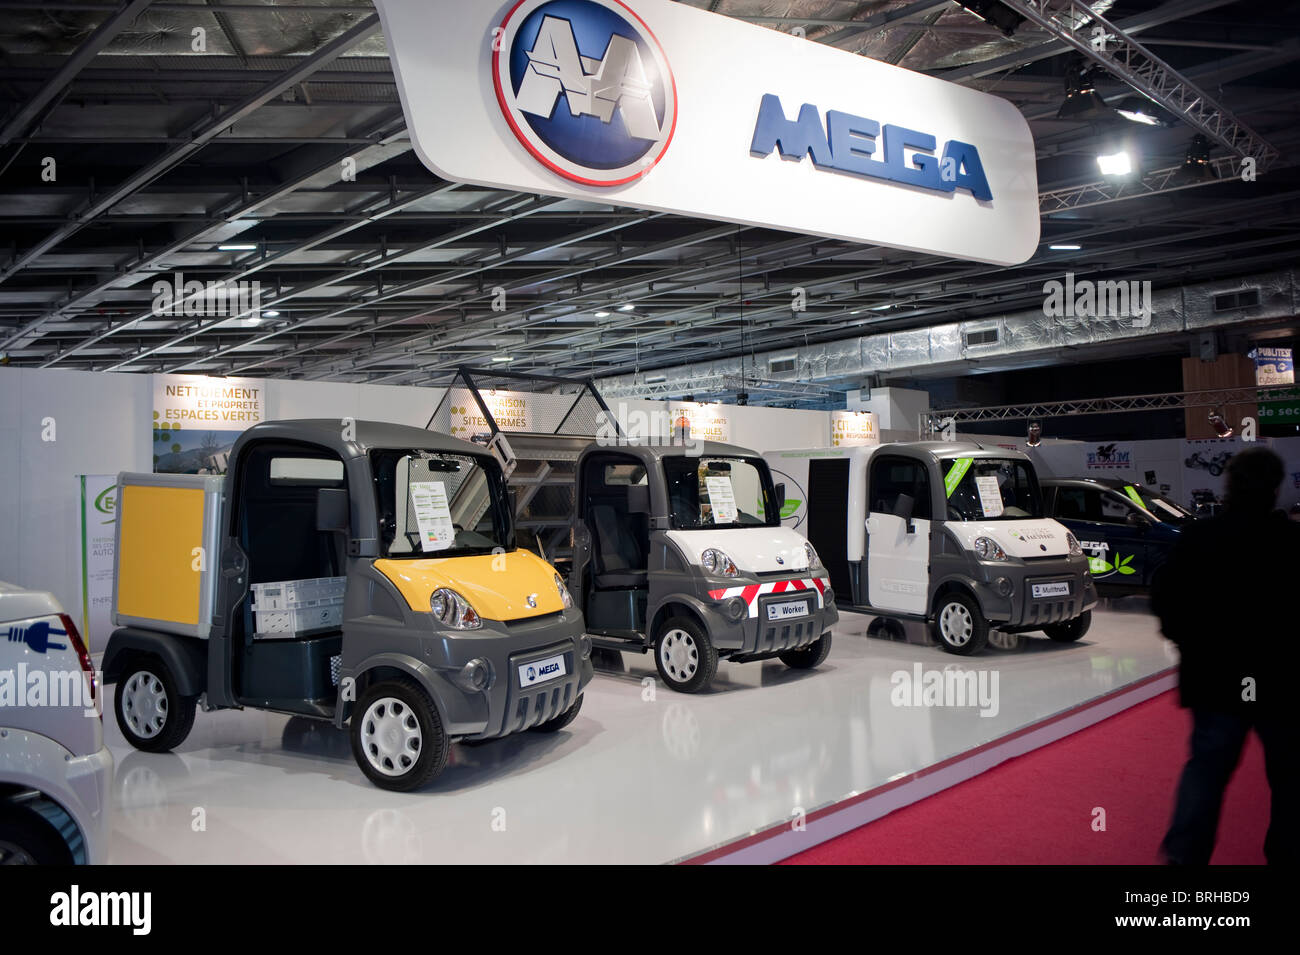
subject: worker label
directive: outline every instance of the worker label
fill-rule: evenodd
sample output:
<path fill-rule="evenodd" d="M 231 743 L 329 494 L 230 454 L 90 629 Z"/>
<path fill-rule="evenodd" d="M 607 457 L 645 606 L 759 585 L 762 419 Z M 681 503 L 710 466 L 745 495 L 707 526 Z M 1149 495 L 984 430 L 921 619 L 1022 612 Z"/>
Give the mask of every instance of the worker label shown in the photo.
<path fill-rule="evenodd" d="M 410 496 L 420 534 L 422 550 L 426 552 L 446 550 L 455 544 L 455 529 L 451 517 L 445 483 L 440 481 L 410 483 Z"/>
<path fill-rule="evenodd" d="M 996 475 L 980 475 L 974 478 L 979 495 L 981 508 L 986 518 L 996 518 L 1002 515 L 1004 511 L 1004 506 L 997 477 Z"/>
<path fill-rule="evenodd" d="M 706 486 L 714 524 L 729 524 L 737 522 L 738 511 L 731 479 L 725 476 L 710 476 L 705 478 Z"/>

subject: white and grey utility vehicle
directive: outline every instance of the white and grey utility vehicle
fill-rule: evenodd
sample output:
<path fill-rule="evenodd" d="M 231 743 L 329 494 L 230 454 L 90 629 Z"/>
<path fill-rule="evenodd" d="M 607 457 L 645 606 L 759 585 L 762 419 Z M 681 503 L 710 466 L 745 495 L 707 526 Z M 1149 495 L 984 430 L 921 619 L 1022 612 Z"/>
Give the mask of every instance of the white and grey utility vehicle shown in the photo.
<path fill-rule="evenodd" d="M 660 677 L 673 689 L 690 693 L 704 689 L 713 680 L 720 657 L 739 662 L 777 658 L 791 668 L 810 669 L 824 661 L 831 647 L 831 626 L 838 618 L 827 573 L 804 536 L 780 524 L 781 503 L 766 463 L 755 451 L 703 440 L 692 446 L 590 445 L 578 456 L 573 567 L 569 582 L 596 646 L 616 650 L 653 651 Z"/>
<path fill-rule="evenodd" d="M 76 626 L 52 595 L 0 582 L 0 864 L 93 864 L 105 862 L 108 825 L 107 793 L 114 763 L 104 743 L 94 667 Z"/>
<path fill-rule="evenodd" d="M 1058 522 L 1044 516 L 1042 495 L 1032 462 L 1021 452 L 966 443 L 912 442 L 863 447 L 778 451 L 766 455 L 784 503 L 785 524 L 803 532 L 813 543 L 830 574 L 832 586 L 846 604 L 875 615 L 927 621 L 943 649 L 961 655 L 976 653 L 987 644 L 990 628 L 1005 632 L 1041 631 L 1056 641 L 1076 641 L 1087 631 L 1097 596 L 1087 559 L 1074 536 Z"/>

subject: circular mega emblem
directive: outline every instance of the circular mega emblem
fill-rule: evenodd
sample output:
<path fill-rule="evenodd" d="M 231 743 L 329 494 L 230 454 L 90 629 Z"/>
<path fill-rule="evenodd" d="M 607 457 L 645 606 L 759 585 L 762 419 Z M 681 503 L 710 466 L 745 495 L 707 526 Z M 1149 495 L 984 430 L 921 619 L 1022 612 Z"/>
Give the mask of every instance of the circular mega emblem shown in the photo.
<path fill-rule="evenodd" d="M 494 84 L 501 109 L 514 134 L 537 160 L 566 179 L 590 186 L 621 186 L 647 174 L 664 155 L 674 135 L 677 103 L 675 82 L 661 46 L 642 20 L 620 0 L 522 0 L 507 15 L 498 31 L 492 62 Z"/>

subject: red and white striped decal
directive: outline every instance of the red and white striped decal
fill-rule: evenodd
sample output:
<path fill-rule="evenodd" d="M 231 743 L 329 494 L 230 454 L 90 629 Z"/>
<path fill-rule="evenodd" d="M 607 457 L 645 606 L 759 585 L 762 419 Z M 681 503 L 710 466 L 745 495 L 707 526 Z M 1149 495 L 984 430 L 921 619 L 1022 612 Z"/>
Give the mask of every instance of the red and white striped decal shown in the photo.
<path fill-rule="evenodd" d="M 829 577 L 818 577 L 777 581 L 760 584 L 741 586 L 709 591 L 709 596 L 716 601 L 738 596 L 744 599 L 748 607 L 748 616 L 752 618 L 758 616 L 758 597 L 765 594 L 782 593 L 790 593 L 806 590 L 816 590 L 819 609 L 823 604 L 822 596 L 829 583 Z"/>

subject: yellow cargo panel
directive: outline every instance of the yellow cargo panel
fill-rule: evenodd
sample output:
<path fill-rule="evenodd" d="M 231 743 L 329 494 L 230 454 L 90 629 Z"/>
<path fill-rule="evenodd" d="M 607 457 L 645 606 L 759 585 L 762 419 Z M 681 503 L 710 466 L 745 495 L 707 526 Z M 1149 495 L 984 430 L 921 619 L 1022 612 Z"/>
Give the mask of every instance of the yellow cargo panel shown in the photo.
<path fill-rule="evenodd" d="M 116 614 L 119 624 L 149 625 L 171 632 L 206 636 L 210 624 L 213 565 L 220 556 L 212 549 L 219 484 L 201 477 L 123 475 L 119 480 L 116 586 Z"/>

